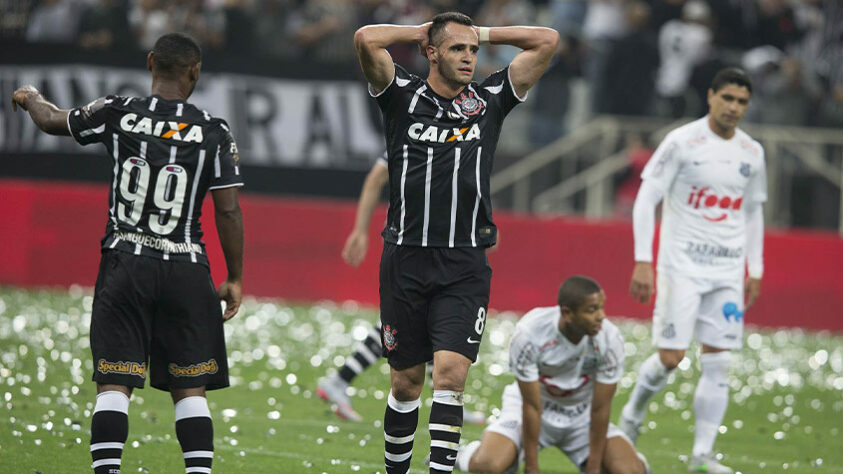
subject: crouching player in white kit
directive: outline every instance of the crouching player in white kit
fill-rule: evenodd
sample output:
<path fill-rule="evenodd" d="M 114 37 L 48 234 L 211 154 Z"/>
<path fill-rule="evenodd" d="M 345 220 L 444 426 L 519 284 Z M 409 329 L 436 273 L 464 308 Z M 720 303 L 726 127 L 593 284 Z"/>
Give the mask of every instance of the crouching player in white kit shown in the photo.
<path fill-rule="evenodd" d="M 609 422 L 612 398 L 623 371 L 624 341 L 617 327 L 605 319 L 604 307 L 606 298 L 600 286 L 592 279 L 582 276 L 572 276 L 563 283 L 558 293 L 558 306 L 536 308 L 527 313 L 517 324 L 510 343 L 510 367 L 517 381 L 505 387 L 500 418 L 485 429 L 482 440 L 470 443 L 458 451 L 456 466 L 464 472 L 515 472 L 523 458 L 526 473 L 538 473 L 538 450 L 552 445 L 564 452 L 573 463 L 586 473 L 643 474 L 650 471 L 647 464 L 623 433 Z"/>
<path fill-rule="evenodd" d="M 648 302 L 653 291 L 652 249 L 656 206 L 664 198 L 658 266 L 657 296 L 654 310 L 653 339 L 659 350 L 641 365 L 635 388 L 623 410 L 619 426 L 635 442 L 649 402 L 666 384 L 669 374 L 680 363 L 694 335 L 702 346 L 700 359 L 701 375 L 694 398 L 695 437 L 689 471 L 732 474 L 732 469 L 721 464 L 712 454 L 714 442 L 727 407 L 729 394 L 728 381 L 730 350 L 742 348 L 744 299 L 748 308 L 759 295 L 762 272 L 763 221 L 762 204 L 766 199 L 765 157 L 761 145 L 737 127 L 747 108 L 752 90 L 751 83 L 743 71 L 729 67 L 716 75 L 708 92 L 709 115 L 673 131 L 662 142 L 642 173 L 643 182 L 636 199 L 633 213 L 636 262 L 632 276 L 631 293 L 639 301 Z M 745 262 L 748 266 L 748 278 L 744 281 Z"/>

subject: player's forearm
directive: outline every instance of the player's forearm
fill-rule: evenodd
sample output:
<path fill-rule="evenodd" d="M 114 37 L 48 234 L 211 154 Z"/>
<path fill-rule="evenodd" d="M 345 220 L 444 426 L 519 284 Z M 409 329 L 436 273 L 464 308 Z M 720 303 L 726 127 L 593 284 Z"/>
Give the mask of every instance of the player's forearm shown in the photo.
<path fill-rule="evenodd" d="M 369 228 L 372 216 L 379 201 L 382 190 L 387 178 L 386 170 L 382 170 L 375 168 L 367 176 L 362 189 L 358 204 L 355 220 L 354 230 L 357 232 L 367 233 Z"/>
<path fill-rule="evenodd" d="M 634 244 L 635 262 L 653 262 L 653 253 L 652 249 L 655 230 L 655 211 L 656 207 L 662 198 L 662 192 L 653 184 L 644 179 L 639 189 L 633 208 L 633 222 Z"/>
<path fill-rule="evenodd" d="M 243 257 L 243 244 L 244 238 L 242 214 L 238 203 L 236 200 L 232 206 L 224 208 L 216 207 L 215 214 L 216 225 L 227 268 L 228 274 L 227 279 L 231 281 L 242 281 Z"/>
<path fill-rule="evenodd" d="M 419 26 L 413 26 L 382 24 L 376 25 L 368 25 L 361 28 L 356 31 L 354 37 L 354 42 L 356 49 L 360 52 L 364 50 L 385 49 L 389 46 L 399 43 L 420 43 L 426 40 L 426 30 Z"/>
<path fill-rule="evenodd" d="M 22 105 L 29 113 L 34 123 L 44 132 L 54 135 L 64 135 L 66 136 L 70 134 L 67 124 L 67 118 L 69 111 L 61 109 L 54 104 L 50 102 L 39 93 L 35 93 L 28 96 Z"/>
<path fill-rule="evenodd" d="M 536 405 L 525 400 L 522 409 L 522 416 L 523 420 L 522 431 L 525 462 L 525 467 L 538 468 L 538 440 L 540 432 L 541 422 L 541 411 L 540 404 Z"/>
<path fill-rule="evenodd" d="M 761 279 L 763 275 L 763 238 L 764 234 L 763 211 L 763 206 L 759 203 L 749 203 L 746 208 L 746 238 L 747 260 L 748 273 L 751 278 Z"/>
<path fill-rule="evenodd" d="M 492 44 L 503 44 L 515 46 L 523 50 L 546 50 L 548 56 L 552 56 L 556 49 L 559 39 L 559 34 L 554 30 L 550 28 L 526 26 L 509 26 L 505 27 L 488 27 L 489 42 Z M 487 27 L 477 27 L 480 29 Z"/>
<path fill-rule="evenodd" d="M 610 403 L 604 406 L 592 407 L 589 431 L 589 456 L 586 467 L 586 472 L 600 472 L 601 465 L 607 442 L 606 437 L 609 422 L 610 412 Z"/>

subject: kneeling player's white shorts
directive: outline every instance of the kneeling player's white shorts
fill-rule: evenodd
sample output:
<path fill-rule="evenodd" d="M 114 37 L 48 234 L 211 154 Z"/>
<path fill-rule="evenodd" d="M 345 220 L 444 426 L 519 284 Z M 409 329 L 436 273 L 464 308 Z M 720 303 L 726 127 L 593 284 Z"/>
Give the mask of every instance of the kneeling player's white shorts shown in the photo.
<path fill-rule="evenodd" d="M 547 423 L 543 418 L 539 438 L 539 450 L 552 445 L 559 449 L 579 468 L 583 469 L 588 458 L 589 452 L 589 423 L 582 423 L 565 428 L 559 428 Z M 501 415 L 498 419 L 487 427 L 485 431 L 497 433 L 507 437 L 515 444 L 519 453 L 519 458 L 505 473 L 515 473 L 523 460 L 522 437 L 522 400 L 520 390 L 516 384 L 510 384 L 505 388 L 502 399 Z M 609 423 L 607 434 L 607 439 L 620 436 L 629 441 L 625 434 L 613 424 Z"/>
<path fill-rule="evenodd" d="M 687 349 L 694 335 L 700 343 L 722 349 L 738 349 L 742 347 L 744 303 L 744 288 L 741 279 L 727 280 L 714 280 L 678 275 L 665 271 L 658 274 L 656 290 L 657 294 L 654 310 L 653 323 L 653 344 L 662 349 Z"/>

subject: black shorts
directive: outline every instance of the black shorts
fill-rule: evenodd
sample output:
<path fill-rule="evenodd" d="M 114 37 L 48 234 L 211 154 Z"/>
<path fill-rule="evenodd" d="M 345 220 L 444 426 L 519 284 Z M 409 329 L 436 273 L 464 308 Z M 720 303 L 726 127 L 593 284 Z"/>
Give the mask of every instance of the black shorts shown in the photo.
<path fill-rule="evenodd" d="M 168 261 L 111 250 L 102 253 L 92 310 L 90 338 L 94 369 L 93 382 L 143 388 L 148 367 L 151 387 L 167 391 L 173 388 L 192 388 L 204 386 L 209 390 L 223 388 L 229 385 L 221 306 L 207 267 L 193 263 Z"/>
<path fill-rule="evenodd" d="M 457 352 L 475 362 L 485 327 L 492 271 L 483 248 L 428 248 L 396 245 L 385 242 L 380 265 L 380 301 L 383 353 L 392 367 L 403 369 L 431 360 L 435 351 L 444 350 Z"/>

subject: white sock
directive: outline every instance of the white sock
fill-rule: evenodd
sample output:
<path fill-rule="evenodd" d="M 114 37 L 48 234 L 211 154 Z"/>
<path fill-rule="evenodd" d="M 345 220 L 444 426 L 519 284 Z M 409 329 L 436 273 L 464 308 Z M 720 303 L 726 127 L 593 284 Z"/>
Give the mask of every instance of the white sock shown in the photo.
<path fill-rule="evenodd" d="M 693 403 L 695 414 L 695 436 L 693 448 L 693 455 L 703 455 L 711 452 L 721 423 L 727 408 L 729 394 L 728 377 L 731 355 L 728 351 L 713 353 L 705 353 L 700 356 L 701 376 L 697 386 Z"/>
<path fill-rule="evenodd" d="M 648 357 L 640 367 L 636 384 L 632 392 L 628 401 L 623 409 L 622 416 L 638 423 L 642 422 L 646 415 L 648 405 L 651 399 L 659 392 L 663 389 L 667 382 L 670 373 L 662 363 L 657 352 Z"/>
<path fill-rule="evenodd" d="M 469 468 L 470 460 L 481 445 L 481 441 L 474 441 L 459 448 L 455 465 L 460 471 L 469 472 Z"/>

